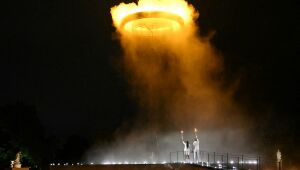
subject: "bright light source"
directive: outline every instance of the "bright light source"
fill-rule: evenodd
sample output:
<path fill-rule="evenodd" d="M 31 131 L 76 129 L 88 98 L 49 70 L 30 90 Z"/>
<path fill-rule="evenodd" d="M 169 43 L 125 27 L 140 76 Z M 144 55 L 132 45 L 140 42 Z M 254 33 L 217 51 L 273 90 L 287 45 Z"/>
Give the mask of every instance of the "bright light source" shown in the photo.
<path fill-rule="evenodd" d="M 248 164 L 257 164 L 257 161 L 255 160 L 252 160 L 248 161 Z M 247 162 L 246 161 L 246 163 L 247 163 Z"/>
<path fill-rule="evenodd" d="M 184 23 L 181 17 L 174 14 L 158 11 L 154 11 L 150 12 L 140 12 L 132 14 L 127 16 L 123 19 L 121 24 L 121 28 L 128 32 L 135 33 L 140 35 L 151 36 L 154 34 L 158 34 L 175 31 L 179 30 L 183 25 Z"/>
<path fill-rule="evenodd" d="M 146 35 L 161 34 L 170 33 L 179 30 L 184 26 L 191 23 L 197 15 L 193 7 L 192 7 L 184 0 L 139 0 L 137 4 L 134 3 L 126 4 L 123 3 L 119 5 L 112 8 L 111 12 L 114 24 L 119 31 L 123 32 L 132 33 L 136 33 L 139 35 Z"/>

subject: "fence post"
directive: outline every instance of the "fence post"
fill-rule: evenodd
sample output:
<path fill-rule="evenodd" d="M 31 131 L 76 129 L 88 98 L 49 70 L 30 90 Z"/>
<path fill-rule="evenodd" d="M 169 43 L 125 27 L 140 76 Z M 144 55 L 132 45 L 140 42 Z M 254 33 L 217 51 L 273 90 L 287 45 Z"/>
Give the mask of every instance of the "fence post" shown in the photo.
<path fill-rule="evenodd" d="M 170 152 L 170 164 L 172 161 L 172 157 L 171 159 L 172 152 Z"/>
<path fill-rule="evenodd" d="M 209 151 L 208 153 L 208 157 L 207 166 L 209 166 L 209 161 L 210 163 L 209 156 Z"/>
<path fill-rule="evenodd" d="M 257 161 L 257 170 L 261 169 L 260 168 L 260 156 L 258 156 Z"/>
<path fill-rule="evenodd" d="M 242 155 L 242 156 L 241 160 L 242 158 L 241 162 L 241 166 L 243 169 L 244 165 L 244 155 Z"/>
<path fill-rule="evenodd" d="M 213 155 L 214 155 L 214 165 L 216 163 L 215 158 L 215 151 Z"/>
<path fill-rule="evenodd" d="M 221 164 L 223 168 L 224 165 L 224 154 L 222 152 L 221 159 Z"/>
<path fill-rule="evenodd" d="M 200 161 L 202 166 L 203 166 L 203 162 L 202 157 L 203 152 L 201 150 L 200 152 Z"/>
<path fill-rule="evenodd" d="M 178 150 L 177 152 L 177 164 L 179 160 L 178 159 L 179 159 L 178 156 Z"/>
<path fill-rule="evenodd" d="M 227 169 L 229 169 L 229 154 L 227 152 Z"/>
<path fill-rule="evenodd" d="M 240 157 L 238 155 L 238 163 L 237 166 L 239 170 L 240 168 L 240 164 L 239 166 L 240 162 L 239 164 L 240 160 Z"/>

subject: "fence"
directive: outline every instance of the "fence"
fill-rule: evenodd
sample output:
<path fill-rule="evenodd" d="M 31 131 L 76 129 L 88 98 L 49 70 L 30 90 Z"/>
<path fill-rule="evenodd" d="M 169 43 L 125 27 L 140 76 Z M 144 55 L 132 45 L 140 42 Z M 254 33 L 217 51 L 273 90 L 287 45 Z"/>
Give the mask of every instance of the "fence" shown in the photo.
<path fill-rule="evenodd" d="M 194 161 L 194 157 L 192 152 L 190 155 L 190 159 L 185 159 L 184 156 L 184 152 L 182 151 L 176 151 L 174 152 L 170 152 L 170 163 L 189 163 L 198 164 L 204 166 L 222 169 L 231 169 L 235 170 L 252 169 L 260 170 L 261 160 L 260 156 L 250 155 L 239 154 L 225 153 L 212 152 L 202 151 L 199 152 L 199 159 Z"/>

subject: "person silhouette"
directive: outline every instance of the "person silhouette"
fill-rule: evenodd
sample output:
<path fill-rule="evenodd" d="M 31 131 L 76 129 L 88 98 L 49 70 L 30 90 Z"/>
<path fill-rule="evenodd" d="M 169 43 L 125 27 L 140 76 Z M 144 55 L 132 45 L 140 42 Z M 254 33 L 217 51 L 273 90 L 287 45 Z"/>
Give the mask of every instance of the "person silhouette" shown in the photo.
<path fill-rule="evenodd" d="M 183 140 L 183 131 L 181 131 L 182 137 L 181 135 L 182 139 L 182 142 L 184 146 L 184 157 L 185 161 L 190 159 L 190 145 L 188 140 L 186 141 Z"/>
<path fill-rule="evenodd" d="M 194 162 L 197 163 L 200 161 L 200 157 L 199 144 L 199 140 L 197 136 L 197 130 L 196 127 L 194 133 L 195 131 L 195 138 L 193 144 L 193 150 L 194 158 Z"/>

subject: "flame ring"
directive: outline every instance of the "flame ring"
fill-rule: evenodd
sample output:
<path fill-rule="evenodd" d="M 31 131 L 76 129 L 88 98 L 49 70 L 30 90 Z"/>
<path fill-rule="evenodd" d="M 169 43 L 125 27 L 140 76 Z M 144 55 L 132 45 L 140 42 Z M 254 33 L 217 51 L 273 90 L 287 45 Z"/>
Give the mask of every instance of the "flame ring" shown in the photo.
<path fill-rule="evenodd" d="M 167 21 L 171 23 L 177 23 L 175 24 L 179 26 L 177 27 L 183 27 L 184 25 L 184 20 L 179 16 L 175 14 L 166 12 L 158 11 L 149 11 L 145 12 L 139 12 L 131 14 L 127 16 L 122 20 L 121 25 L 120 25 L 122 29 L 128 24 L 130 24 L 130 23 L 145 19 L 153 19 L 158 21 L 160 20 Z M 157 29 L 158 28 L 160 27 L 156 25 Z M 169 26 L 170 28 L 172 27 L 170 26 Z"/>

